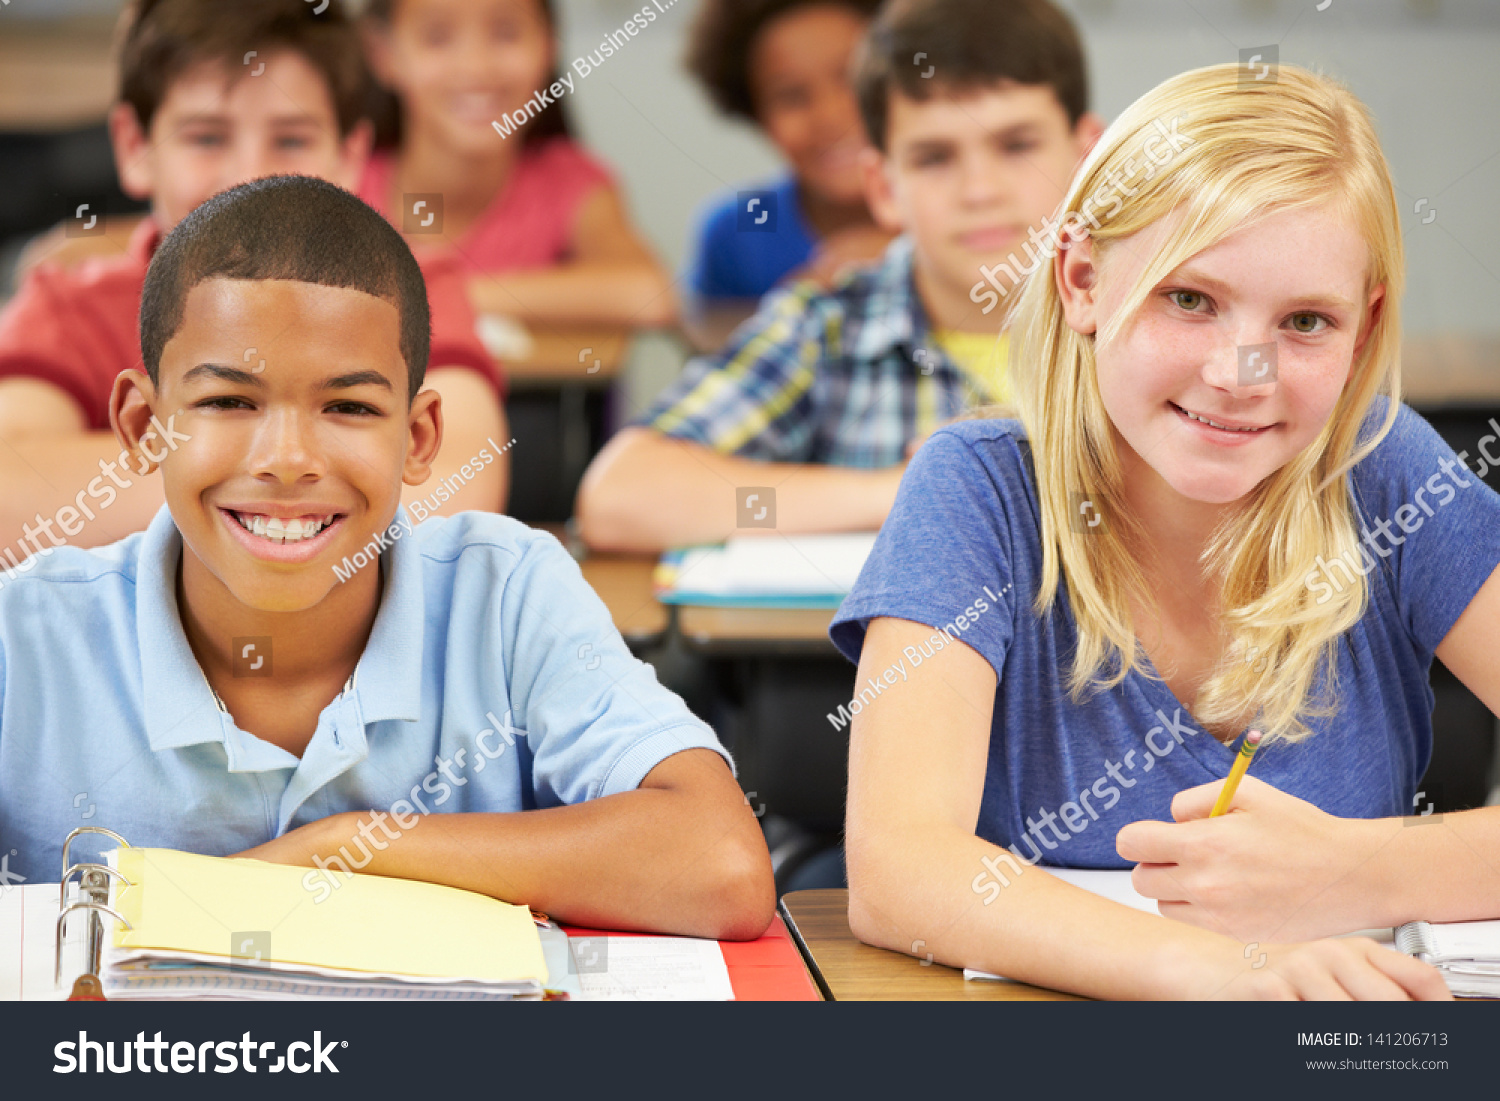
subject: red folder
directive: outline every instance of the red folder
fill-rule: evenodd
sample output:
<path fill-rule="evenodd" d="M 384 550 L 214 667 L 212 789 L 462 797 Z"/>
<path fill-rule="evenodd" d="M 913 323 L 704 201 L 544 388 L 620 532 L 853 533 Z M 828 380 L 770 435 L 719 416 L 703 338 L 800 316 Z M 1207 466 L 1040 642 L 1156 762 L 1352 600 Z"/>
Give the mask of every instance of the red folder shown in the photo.
<path fill-rule="evenodd" d="M 779 913 L 765 933 L 754 941 L 720 941 L 736 1001 L 818 1001 L 820 996 Z M 590 930 L 565 924 L 564 929 L 570 936 L 642 935 L 615 931 Z"/>

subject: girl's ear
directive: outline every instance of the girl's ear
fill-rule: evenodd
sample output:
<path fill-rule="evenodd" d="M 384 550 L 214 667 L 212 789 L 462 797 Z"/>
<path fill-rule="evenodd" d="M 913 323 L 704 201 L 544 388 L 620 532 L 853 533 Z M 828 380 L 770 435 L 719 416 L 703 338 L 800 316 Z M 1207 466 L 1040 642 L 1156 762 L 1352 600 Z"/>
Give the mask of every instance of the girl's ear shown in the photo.
<path fill-rule="evenodd" d="M 1083 230 L 1072 230 L 1064 233 L 1059 240 L 1059 251 L 1053 262 L 1053 272 L 1066 321 L 1070 327 L 1080 334 L 1095 334 L 1099 326 L 1097 296 L 1097 271 L 1093 255 L 1092 240 Z"/>

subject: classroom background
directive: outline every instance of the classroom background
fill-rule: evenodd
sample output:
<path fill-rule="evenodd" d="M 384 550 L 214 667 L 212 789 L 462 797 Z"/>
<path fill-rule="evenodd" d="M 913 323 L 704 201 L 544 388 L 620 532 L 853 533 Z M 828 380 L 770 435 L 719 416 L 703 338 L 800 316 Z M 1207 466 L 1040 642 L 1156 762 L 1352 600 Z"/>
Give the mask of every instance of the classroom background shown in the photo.
<path fill-rule="evenodd" d="M 1473 448 L 1500 407 L 1500 150 L 1493 106 L 1500 101 L 1500 4 L 1492 0 L 1059 0 L 1082 31 L 1092 82 L 1092 106 L 1106 121 L 1162 79 L 1189 68 L 1241 59 L 1244 49 L 1274 46 L 1279 61 L 1318 69 L 1343 79 L 1372 110 L 1393 171 L 1403 218 L 1409 280 L 1404 306 L 1406 395 L 1456 447 Z M 716 725 L 750 769 L 747 789 L 812 832 L 779 861 L 782 871 L 810 857 L 837 829 L 842 797 L 841 742 L 828 742 L 823 702 L 846 697 L 853 670 L 832 652 L 817 616 L 734 624 L 707 614 L 666 620 L 643 606 L 616 618 L 633 646 L 669 666 L 687 649 L 718 663 L 703 690 Z M 685 43 L 699 0 L 679 0 L 585 80 L 565 100 L 578 138 L 616 172 L 635 221 L 670 270 L 681 273 L 698 212 L 711 196 L 773 178 L 782 168 L 770 144 L 751 126 L 722 120 L 683 66 Z M 0 22 L 0 301 L 13 291 L 12 268 L 27 239 L 68 217 L 85 196 L 121 204 L 102 120 L 115 86 L 108 46 L 122 0 L 4 0 Z M 659 331 L 565 340 L 549 348 L 555 365 L 513 370 L 512 419 L 518 439 L 512 511 L 526 520 L 565 521 L 578 475 L 610 431 L 645 408 L 681 368 L 691 351 L 680 333 Z M 1471 803 L 1500 788 L 1494 719 L 1440 667 L 1433 675 L 1441 722 L 1458 731 L 1433 765 L 1444 805 Z M 640 9 L 638 0 L 559 0 L 559 67 L 564 70 Z M 595 561 L 591 579 L 629 604 L 637 593 L 621 564 Z M 824 740 L 814 757 L 793 764 L 784 755 L 814 732 Z M 598 354 L 610 369 L 584 378 L 576 367 Z"/>

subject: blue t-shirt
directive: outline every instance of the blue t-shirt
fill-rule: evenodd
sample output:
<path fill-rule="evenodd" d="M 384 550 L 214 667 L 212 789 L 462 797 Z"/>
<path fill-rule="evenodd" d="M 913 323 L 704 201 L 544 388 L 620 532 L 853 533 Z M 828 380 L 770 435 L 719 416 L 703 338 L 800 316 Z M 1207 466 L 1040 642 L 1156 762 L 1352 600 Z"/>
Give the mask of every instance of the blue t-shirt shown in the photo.
<path fill-rule="evenodd" d="M 988 660 L 998 677 L 977 835 L 1034 862 L 1080 867 L 1129 867 L 1114 849 L 1117 830 L 1136 819 L 1171 820 L 1170 803 L 1177 792 L 1227 776 L 1235 751 L 1201 729 L 1164 682 L 1137 670 L 1115 688 L 1070 700 L 1067 687 L 1077 631 L 1065 586 L 1047 614 L 1039 619 L 1031 608 L 1041 572 L 1040 518 L 1034 480 L 1023 456 L 1024 431 L 1018 421 L 991 419 L 957 423 L 936 433 L 912 461 L 873 552 L 830 627 L 833 641 L 848 658 L 857 660 L 869 620 L 878 616 L 906 619 L 936 628 L 926 643 L 903 654 L 904 673 L 958 639 Z M 1432 748 L 1430 668 L 1434 650 L 1500 562 L 1500 496 L 1469 473 L 1425 420 L 1403 406 L 1389 435 L 1349 475 L 1359 522 L 1389 558 L 1366 551 L 1358 567 L 1368 570 L 1369 607 L 1338 650 L 1336 713 L 1307 721 L 1313 735 L 1299 744 L 1276 743 L 1257 753 L 1255 776 L 1336 816 L 1369 818 L 1408 814 Z M 1318 584 L 1348 584 L 1337 561 Z M 897 669 L 880 690 L 900 692 L 902 670 Z M 911 730 L 912 753 L 922 752 L 922 730 Z M 871 702 L 876 687 L 861 682 L 854 689 Z"/>
<path fill-rule="evenodd" d="M 401 828 L 427 812 L 509 812 L 574 804 L 636 788 L 657 763 L 687 748 L 706 748 L 727 756 L 712 732 L 627 649 L 604 606 L 556 538 L 504 516 L 470 511 L 413 526 L 403 508 L 372 550 L 380 561 L 348 568 L 384 569 L 383 596 L 368 640 L 347 688 L 324 708 L 301 758 L 242 729 L 218 703 L 185 637 L 175 596 L 182 537 L 165 506 L 146 531 L 93 551 L 66 547 L 26 560 L 24 571 L 0 574 L 0 848 L 9 874 L 33 882 L 56 882 L 63 838 L 78 825 L 110 827 L 133 844 L 228 856 L 308 823 L 344 811 L 389 813 Z M 243 676 L 275 673 L 275 638 L 245 638 Z"/>
<path fill-rule="evenodd" d="M 778 182 L 716 195 L 701 215 L 695 251 L 685 280 L 693 295 L 701 299 L 760 299 L 788 274 L 809 262 L 818 241 L 803 215 L 795 177 L 789 175 Z"/>

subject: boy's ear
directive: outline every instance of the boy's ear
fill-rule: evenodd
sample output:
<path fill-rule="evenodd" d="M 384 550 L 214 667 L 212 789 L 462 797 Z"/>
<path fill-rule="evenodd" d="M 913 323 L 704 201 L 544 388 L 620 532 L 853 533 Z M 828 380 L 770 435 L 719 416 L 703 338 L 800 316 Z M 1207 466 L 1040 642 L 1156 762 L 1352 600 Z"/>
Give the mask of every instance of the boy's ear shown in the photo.
<path fill-rule="evenodd" d="M 874 148 L 866 148 L 860 155 L 866 202 L 872 217 L 881 228 L 892 233 L 902 233 L 906 227 L 896 198 L 891 176 L 889 156 Z"/>
<path fill-rule="evenodd" d="M 440 394 L 434 389 L 424 389 L 413 399 L 409 414 L 409 446 L 403 469 L 403 483 L 417 487 L 430 477 L 431 466 L 440 450 L 443 432 L 443 419 Z"/>
<path fill-rule="evenodd" d="M 143 129 L 133 107 L 126 103 L 115 103 L 108 113 L 108 129 L 118 176 L 123 191 L 133 199 L 144 201 L 150 200 L 155 190 L 153 168 L 149 152 L 149 136 Z"/>
<path fill-rule="evenodd" d="M 1083 233 L 1065 234 L 1059 238 L 1059 251 L 1053 262 L 1053 272 L 1067 325 L 1080 334 L 1092 334 L 1098 331 L 1097 273 L 1092 247 L 1092 239 Z"/>
<path fill-rule="evenodd" d="M 155 442 L 156 434 L 152 421 L 156 397 L 155 388 L 146 374 L 138 369 L 126 369 L 116 376 L 112 388 L 109 405 L 110 424 L 123 450 L 122 454 L 128 453 L 133 461 L 136 473 L 141 476 L 151 474 L 159 464 L 160 455 L 147 450 L 142 441 Z"/>
<path fill-rule="evenodd" d="M 368 119 L 360 119 L 341 140 L 339 148 L 339 178 L 332 181 L 351 193 L 356 193 L 373 146 L 374 134 L 374 124 Z"/>

